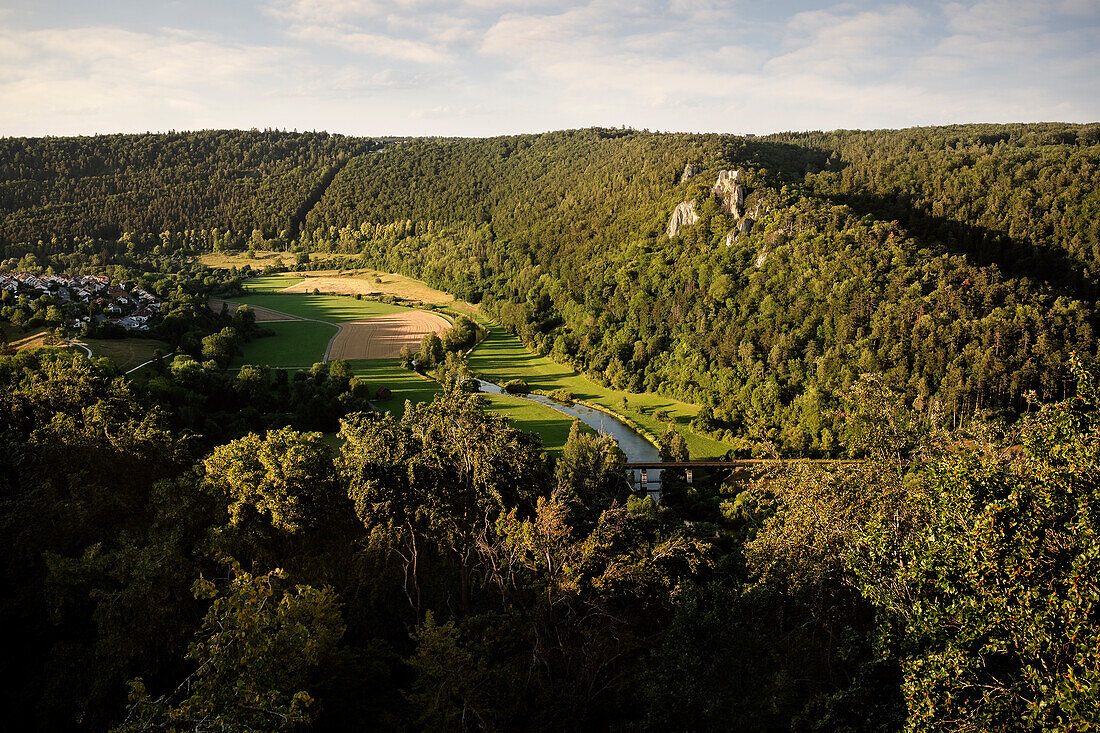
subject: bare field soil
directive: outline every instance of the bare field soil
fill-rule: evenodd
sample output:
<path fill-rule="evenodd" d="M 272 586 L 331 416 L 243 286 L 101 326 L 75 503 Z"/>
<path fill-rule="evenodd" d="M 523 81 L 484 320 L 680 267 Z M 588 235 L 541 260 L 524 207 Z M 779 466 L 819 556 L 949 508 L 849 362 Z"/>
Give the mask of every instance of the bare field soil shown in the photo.
<path fill-rule="evenodd" d="M 256 322 L 277 322 L 284 321 L 301 320 L 300 318 L 261 307 L 248 305 L 256 317 Z M 219 300 L 209 300 L 208 307 L 216 313 L 221 312 L 223 303 L 228 303 L 228 314 L 233 315 L 241 304 Z"/>
<path fill-rule="evenodd" d="M 441 335 L 452 326 L 447 320 L 436 314 L 420 311 L 410 311 L 402 313 L 387 315 L 342 324 L 342 329 L 333 341 L 329 354 L 329 360 L 378 359 L 399 357 L 402 345 L 416 351 L 423 336 L 431 332 Z"/>
<path fill-rule="evenodd" d="M 287 293 L 312 293 L 315 288 L 318 292 L 348 295 L 389 295 L 426 304 L 447 305 L 460 305 L 453 295 L 433 288 L 422 282 L 396 274 L 364 269 L 339 272 L 335 271 L 295 272 L 295 276 L 304 278 L 304 280 L 281 291 Z"/>

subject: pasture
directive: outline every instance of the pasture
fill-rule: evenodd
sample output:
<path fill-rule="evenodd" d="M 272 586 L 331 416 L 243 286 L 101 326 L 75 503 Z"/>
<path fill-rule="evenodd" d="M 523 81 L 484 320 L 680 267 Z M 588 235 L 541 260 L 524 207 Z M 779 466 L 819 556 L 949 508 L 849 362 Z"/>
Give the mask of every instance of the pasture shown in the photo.
<path fill-rule="evenodd" d="M 232 363 L 236 366 L 247 364 L 264 365 L 276 367 L 308 367 L 323 360 L 326 347 L 337 330 L 334 325 L 312 321 L 295 320 L 281 322 L 265 323 L 264 327 L 275 332 L 275 336 L 262 337 L 246 343 L 242 347 L 243 355 L 236 358 Z"/>
<path fill-rule="evenodd" d="M 698 412 L 698 406 L 653 393 L 631 393 L 602 386 L 562 365 L 528 350 L 518 338 L 496 325 L 483 320 L 483 324 L 489 329 L 489 336 L 469 353 L 468 362 L 471 371 L 488 380 L 500 384 L 512 379 L 523 379 L 534 389 L 546 391 L 564 389 L 573 393 L 575 397 L 601 406 L 613 412 L 630 418 L 658 437 L 666 427 L 652 416 L 656 409 L 666 409 L 672 417 L 675 427 L 685 436 L 693 460 L 724 455 L 730 446 L 710 438 L 694 434 L 687 425 Z M 628 407 L 623 406 L 624 397 Z"/>

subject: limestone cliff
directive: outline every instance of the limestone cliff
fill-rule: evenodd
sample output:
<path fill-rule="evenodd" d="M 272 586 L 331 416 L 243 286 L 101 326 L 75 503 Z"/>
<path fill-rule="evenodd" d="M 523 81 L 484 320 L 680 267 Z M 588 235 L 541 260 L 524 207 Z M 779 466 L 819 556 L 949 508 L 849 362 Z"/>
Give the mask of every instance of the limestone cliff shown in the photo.
<path fill-rule="evenodd" d="M 723 208 L 728 215 L 738 219 L 744 215 L 744 207 L 745 195 L 743 186 L 740 184 L 741 176 L 740 170 L 724 170 L 719 172 L 718 180 L 712 189 L 713 194 L 722 200 Z"/>
<path fill-rule="evenodd" d="M 686 226 L 692 225 L 698 222 L 700 218 L 695 209 L 696 201 L 693 199 L 679 204 L 674 211 L 667 227 L 667 233 L 669 239 L 679 235 L 680 231 Z"/>
<path fill-rule="evenodd" d="M 688 163 L 685 167 L 684 171 L 680 180 L 681 183 L 688 181 L 702 171 L 702 167 L 694 163 Z"/>

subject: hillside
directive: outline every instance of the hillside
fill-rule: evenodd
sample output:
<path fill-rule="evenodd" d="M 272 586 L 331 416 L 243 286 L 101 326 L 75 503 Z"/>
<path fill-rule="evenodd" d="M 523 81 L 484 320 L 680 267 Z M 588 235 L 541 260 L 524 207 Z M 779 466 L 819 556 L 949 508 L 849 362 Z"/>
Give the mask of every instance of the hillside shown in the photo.
<path fill-rule="evenodd" d="M 420 141 L 350 162 L 306 219 L 311 247 L 363 253 L 364 262 L 417 276 L 484 304 L 532 347 L 620 388 L 658 390 L 711 406 L 715 419 L 699 426 L 742 441 L 746 452 L 775 446 L 787 454 L 830 454 L 842 440 L 836 397 L 862 372 L 881 372 L 918 407 L 937 405 L 955 419 L 976 412 L 1015 414 L 1030 390 L 1043 399 L 1064 397 L 1069 352 L 1096 356 L 1093 277 L 1098 264 L 1097 196 L 1098 126 L 1017 125 L 776 136 L 757 139 L 589 130 L 482 140 Z M 742 170 L 747 212 L 761 212 L 751 232 L 726 245 L 735 223 L 709 190 L 724 169 Z M 696 200 L 699 221 L 669 240 L 664 228 L 678 202 Z M 699 174 L 681 182 L 685 164 L 699 165 Z"/>
<path fill-rule="evenodd" d="M 376 153 L 370 141 L 283 133 L 210 133 L 3 141 L 0 336 L 14 348 L 0 359 L 0 531 L 9 543 L 0 557 L 0 621 L 13 632 L 6 659 L 16 681 L 0 693 L 13 730 L 729 730 L 794 731 L 1093 730 L 1100 684 L 1100 392 L 1096 346 L 1097 126 L 1031 125 L 785 135 L 756 139 L 596 129 L 478 140 L 410 140 Z M 854 456 L 859 460 L 665 465 L 656 497 L 633 489 L 619 445 L 528 401 L 477 394 L 471 372 L 605 408 L 721 438 L 743 455 Z M 397 271 L 482 304 L 452 312 L 454 326 L 392 359 L 320 361 L 336 331 L 412 310 L 376 295 Z M 362 266 L 361 276 L 354 296 L 321 294 L 322 279 Z M 662 433 L 661 455 L 683 458 L 703 437 Z M 283 258 L 309 272 L 255 275 L 260 265 Z M 496 318 L 480 346 L 470 314 Z M 79 353 L 53 341 L 82 335 Z"/>
<path fill-rule="evenodd" d="M 1045 400 L 1065 397 L 1071 351 L 1092 363 L 1096 355 L 1095 273 L 1100 269 L 1100 126 L 1045 124 L 773 135 L 756 139 L 595 129 L 484 139 L 415 139 L 373 154 L 370 140 L 280 133 L 196 133 L 78 139 L 4 140 L 14 162 L 2 167 L 3 230 L 12 243 L 49 236 L 210 227 L 175 239 L 102 244 L 108 250 L 242 248 L 249 242 L 293 239 L 300 223 L 300 248 L 362 255 L 356 264 L 410 275 L 476 302 L 537 351 L 618 389 L 656 391 L 707 406 L 694 427 L 739 445 L 743 454 L 830 455 L 846 445 L 837 399 L 862 372 L 877 372 L 921 410 L 937 409 L 954 423 L 975 413 L 1010 418 L 1024 409 L 1029 391 Z M 35 252 L 41 264 L 66 262 L 65 251 L 94 252 L 99 244 L 8 245 L 4 259 Z M 732 209 L 711 192 L 722 170 L 740 171 L 743 202 Z M 698 221 L 669 238 L 665 228 L 678 204 L 694 201 Z"/>
<path fill-rule="evenodd" d="M 53 237 L 88 236 L 118 237 L 123 232 L 138 233 L 220 228 L 249 236 L 254 228 L 271 237 L 297 226 L 298 220 L 314 202 L 345 158 L 374 148 L 374 141 L 311 133 L 208 131 L 204 132 L 30 139 L 0 138 L 0 238 L 12 242 L 32 242 Z"/>

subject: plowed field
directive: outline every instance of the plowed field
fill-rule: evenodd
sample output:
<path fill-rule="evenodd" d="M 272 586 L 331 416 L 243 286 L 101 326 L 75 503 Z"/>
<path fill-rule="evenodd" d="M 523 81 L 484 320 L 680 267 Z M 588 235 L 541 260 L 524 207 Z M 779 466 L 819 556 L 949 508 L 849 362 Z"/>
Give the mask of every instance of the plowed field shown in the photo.
<path fill-rule="evenodd" d="M 345 323 L 333 342 L 328 356 L 330 360 L 345 360 L 395 358 L 399 356 L 402 346 L 407 345 L 413 350 L 417 349 L 423 336 L 431 332 L 441 335 L 450 328 L 450 322 L 438 315 L 422 311 L 408 311 L 401 313 L 374 317 L 369 319 Z"/>
<path fill-rule="evenodd" d="M 272 322 L 300 320 L 298 317 L 274 311 L 266 308 L 248 305 L 256 317 L 256 322 Z M 218 300 L 209 300 L 208 307 L 216 313 L 220 313 L 224 301 Z M 232 316 L 240 306 L 238 303 L 228 302 L 228 313 Z"/>

